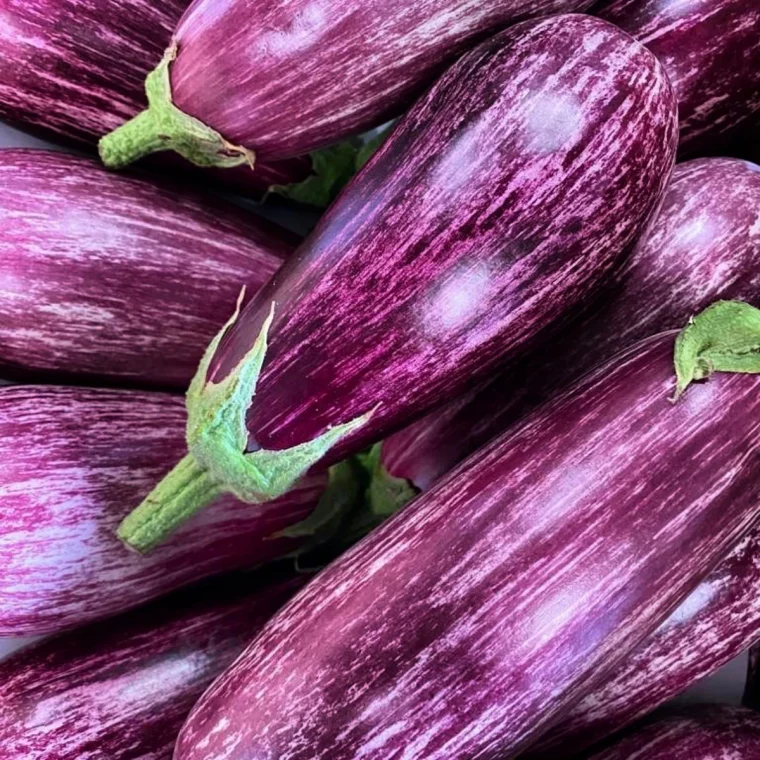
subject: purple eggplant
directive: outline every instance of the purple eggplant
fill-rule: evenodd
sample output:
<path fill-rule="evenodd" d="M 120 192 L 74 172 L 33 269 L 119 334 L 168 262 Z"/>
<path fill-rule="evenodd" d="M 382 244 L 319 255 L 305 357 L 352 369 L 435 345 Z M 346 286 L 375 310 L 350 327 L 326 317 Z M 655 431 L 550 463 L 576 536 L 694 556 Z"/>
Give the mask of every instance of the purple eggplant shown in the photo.
<path fill-rule="evenodd" d="M 148 109 L 101 141 L 101 156 L 107 165 L 119 168 L 148 153 L 172 149 L 194 163 L 224 167 L 301 155 L 383 123 L 401 112 L 450 63 L 476 43 L 509 24 L 529 17 L 585 10 L 594 0 L 403 0 L 371 4 L 362 0 L 288 0 L 253 3 L 243 0 L 195 0 L 179 22 L 169 51 L 147 80 Z"/>
<path fill-rule="evenodd" d="M 572 707 L 539 743 L 524 756 L 526 760 L 554 760 L 560 752 L 571 757 L 652 711 L 743 652 L 760 637 L 760 532 L 756 528 L 734 550 L 695 590 L 655 632 L 607 678 Z"/>
<path fill-rule="evenodd" d="M 729 366 L 758 372 L 760 361 L 751 350 L 760 340 L 760 311 L 739 302 L 722 302 L 704 312 L 678 336 L 676 356 L 678 402 L 673 404 L 673 333 L 661 334 L 632 348 L 486 448 L 331 565 L 266 626 L 258 638 L 197 704 L 180 734 L 174 760 L 199 760 L 214 756 L 275 757 L 285 760 L 352 760 L 377 757 L 428 760 L 510 760 L 660 624 L 760 517 L 760 392 L 760 376 L 722 373 L 689 388 L 690 380 Z"/>
<path fill-rule="evenodd" d="M 0 268 L 0 372 L 8 378 L 74 378 L 171 389 L 186 389 L 207 344 L 229 315 L 230 305 L 245 284 L 253 294 L 268 281 L 297 243 L 293 235 L 233 206 L 183 191 L 180 187 L 109 173 L 92 160 L 39 150 L 0 150 L 0 221 Z"/>
<path fill-rule="evenodd" d="M 510 426 L 546 398 L 565 389 L 585 373 L 614 356 L 617 351 L 660 331 L 677 328 L 716 299 L 737 299 L 760 305 L 760 167 L 735 159 L 699 159 L 677 165 L 665 193 L 662 205 L 636 246 L 588 314 L 558 335 L 550 346 L 520 360 L 478 392 L 470 394 L 388 438 L 383 444 L 373 492 L 381 499 L 395 498 L 394 483 L 408 481 L 416 489 L 425 490 L 471 453 Z"/>
<path fill-rule="evenodd" d="M 164 394 L 62 387 L 11 386 L 0 389 L 0 492 L 2 503 L 0 522 L 0 636 L 20 636 L 55 632 L 123 611 L 203 577 L 282 556 L 296 545 L 290 538 L 272 539 L 273 535 L 310 515 L 325 486 L 322 476 L 314 476 L 270 508 L 254 507 L 225 496 L 196 523 L 148 558 L 124 550 L 113 531 L 133 500 L 141 498 L 183 448 L 183 400 Z"/>
<path fill-rule="evenodd" d="M 311 466 L 337 461 L 463 391 L 507 356 L 529 347 L 547 327 L 592 293 L 643 226 L 670 174 L 677 137 L 673 91 L 654 55 L 612 26 L 590 16 L 568 15 L 519 24 L 476 48 L 449 71 L 394 130 L 387 142 L 336 201 L 313 233 L 267 287 L 212 342 L 188 395 L 188 438 L 190 453 L 121 528 L 122 539 L 144 552 L 164 538 L 187 514 L 203 506 L 209 483 L 256 504 L 283 493 Z"/>
<path fill-rule="evenodd" d="M 651 722 L 613 746 L 593 755 L 592 760 L 753 760 L 760 757 L 760 715 L 751 710 L 725 705 L 700 705 L 684 709 Z"/>
<path fill-rule="evenodd" d="M 679 101 L 680 153 L 693 155 L 709 149 L 747 120 L 760 114 L 760 3 L 754 0 L 602 0 L 592 12 L 622 28 L 648 47 L 662 62 L 672 81 Z"/>
<path fill-rule="evenodd" d="M 107 0 L 0 0 L 0 118 L 43 134 L 78 144 L 93 145 L 106 133 L 137 114 L 144 105 L 144 79 L 171 41 L 173 30 L 191 0 Z M 294 161 L 258 165 L 256 173 L 238 171 L 224 179 L 244 188 L 260 189 L 301 179 L 308 170 L 308 162 Z"/>
<path fill-rule="evenodd" d="M 278 576 L 269 580 L 262 576 L 236 579 L 227 578 L 206 588 L 188 590 L 125 615 L 72 632 L 22 651 L 0 665 L 0 743 L 4 758 L 46 760 L 69 758 L 80 760 L 171 760 L 174 743 L 185 718 L 206 687 L 239 655 L 257 631 L 307 580 L 307 576 Z"/>

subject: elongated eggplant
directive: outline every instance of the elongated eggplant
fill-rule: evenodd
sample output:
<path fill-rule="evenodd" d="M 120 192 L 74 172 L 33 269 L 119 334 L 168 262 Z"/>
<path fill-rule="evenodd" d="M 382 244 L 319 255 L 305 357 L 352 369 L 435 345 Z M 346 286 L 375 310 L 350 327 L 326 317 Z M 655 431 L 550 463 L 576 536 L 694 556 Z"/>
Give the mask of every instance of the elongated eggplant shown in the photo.
<path fill-rule="evenodd" d="M 307 576 L 276 576 L 270 580 L 261 573 L 237 579 L 226 577 L 222 581 L 185 591 L 132 612 L 38 644 L 0 664 L 0 744 L 7 759 L 61 760 L 68 757 L 80 760 L 170 760 L 178 732 L 193 705 L 208 685 L 237 657 L 260 628 L 307 580 Z"/>
<path fill-rule="evenodd" d="M 509 24 L 534 16 L 585 10 L 594 0 L 396 0 L 380 4 L 351 0 L 293 0 L 252 4 L 246 0 L 196 0 L 178 23 L 171 49 L 147 80 L 148 109 L 101 141 L 101 156 L 108 166 L 119 167 L 153 151 L 173 149 L 195 164 L 228 166 L 300 155 L 378 125 L 398 115 L 445 67 L 477 42 Z"/>
<path fill-rule="evenodd" d="M 272 281 L 210 346 L 188 395 L 188 455 L 121 528 L 122 539 L 144 552 L 164 538 L 190 511 L 204 506 L 203 500 L 188 494 L 184 484 L 213 484 L 251 502 L 266 501 L 287 490 L 310 466 L 337 461 L 466 389 L 506 357 L 533 344 L 544 329 L 593 292 L 641 228 L 669 178 L 676 140 L 675 101 L 666 76 L 650 52 L 605 22 L 587 16 L 569 15 L 516 25 L 463 57 L 398 125 L 387 142 L 336 201 L 318 227 Z"/>
<path fill-rule="evenodd" d="M 294 236 L 241 209 L 161 183 L 109 173 L 92 160 L 43 150 L 0 150 L 0 221 L 0 265 L 0 373 L 19 379 L 77 379 L 172 389 L 186 389 L 207 344 L 229 315 L 230 301 L 235 299 L 244 284 L 254 294 L 269 280 L 298 242 Z"/>
<path fill-rule="evenodd" d="M 644 44 L 661 60 L 675 88 L 679 103 L 680 143 L 679 150 L 682 155 L 695 155 L 713 147 L 745 121 L 760 114 L 760 4 L 755 0 L 700 0 L 694 3 L 687 0 L 603 0 L 591 11 L 622 28 Z"/>
<path fill-rule="evenodd" d="M 565 714 L 557 725 L 524 756 L 528 760 L 553 760 L 560 752 L 571 757 L 650 712 L 743 652 L 760 637 L 760 532 L 755 529 L 734 550 L 695 590 L 659 628 L 602 683 L 593 689 Z"/>
<path fill-rule="evenodd" d="M 753 349 L 760 340 L 760 312 L 739 302 L 722 302 L 704 312 L 678 336 L 676 358 L 678 403 L 673 403 L 673 332 L 640 343 L 484 449 L 324 571 L 272 621 L 233 666 L 200 700 L 180 734 L 174 760 L 198 760 L 233 750 L 237 757 L 278 757 L 293 760 L 354 760 L 358 757 L 412 757 L 416 760 L 508 760 L 525 748 L 586 690 L 651 633 L 760 517 L 760 461 L 755 454 L 760 438 L 760 376 L 722 373 L 689 388 L 690 380 L 705 377 L 710 368 L 760 371 Z"/>
<path fill-rule="evenodd" d="M 107 0 L 0 0 L 0 118 L 51 137 L 93 146 L 99 138 L 139 112 L 144 104 L 144 79 L 169 44 L 175 27 L 191 0 Z M 308 172 L 308 162 L 296 160 L 271 164 L 262 161 L 255 174 L 241 171 L 224 179 L 239 186 L 262 189 L 299 180 Z"/>
<path fill-rule="evenodd" d="M 550 346 L 512 366 L 481 390 L 455 402 L 390 437 L 383 444 L 373 492 L 380 500 L 398 498 L 397 480 L 407 481 L 416 489 L 425 490 L 475 450 L 508 428 L 543 400 L 569 387 L 578 378 L 636 341 L 665 330 L 674 329 L 717 299 L 737 299 L 760 305 L 760 167 L 735 159 L 697 159 L 677 165 L 664 195 L 661 208 L 620 268 L 613 284 L 607 286 L 586 316 L 557 336 Z"/>
<path fill-rule="evenodd" d="M 0 636 L 20 636 L 55 632 L 123 611 L 196 580 L 223 571 L 250 566 L 282 555 L 295 546 L 293 539 L 272 539 L 273 534 L 310 514 L 324 488 L 323 478 L 315 476 L 268 509 L 246 505 L 226 496 L 179 536 L 149 558 L 125 551 L 113 532 L 132 500 L 141 498 L 183 448 L 183 404 L 180 398 L 163 394 L 60 387 L 11 386 L 0 389 L 0 567 Z"/>
<path fill-rule="evenodd" d="M 592 760 L 693 760 L 749 760 L 760 756 L 760 715 L 751 710 L 726 705 L 708 704 L 687 708 L 650 723 L 612 747 L 593 755 Z"/>

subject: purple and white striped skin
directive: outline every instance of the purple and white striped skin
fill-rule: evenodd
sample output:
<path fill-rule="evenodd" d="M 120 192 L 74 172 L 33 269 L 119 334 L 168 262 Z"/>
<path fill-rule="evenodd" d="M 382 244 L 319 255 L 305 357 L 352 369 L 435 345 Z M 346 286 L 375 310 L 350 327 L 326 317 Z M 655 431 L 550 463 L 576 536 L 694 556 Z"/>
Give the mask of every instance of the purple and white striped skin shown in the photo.
<path fill-rule="evenodd" d="M 156 478 L 165 473 L 184 445 L 184 408 L 182 399 L 165 394 L 63 387 L 10 386 L 0 389 L 0 568 L 0 636 L 23 636 L 55 632 L 123 611 L 203 577 L 282 556 L 294 546 L 292 539 L 273 540 L 271 535 L 310 515 L 325 485 L 317 475 L 267 509 L 243 504 L 227 496 L 148 559 L 125 550 L 113 533 L 132 503 L 145 495 Z"/>
<path fill-rule="evenodd" d="M 695 590 L 661 626 L 602 683 L 585 695 L 524 757 L 531 760 L 554 760 L 560 754 L 571 757 L 652 711 L 743 652 L 760 638 L 760 532 L 755 528 Z"/>
<path fill-rule="evenodd" d="M 235 206 L 181 190 L 179 186 L 109 173 L 93 160 L 45 151 L 0 149 L 0 374 L 17 378 L 62 378 L 185 390 L 209 341 L 229 316 L 230 305 L 245 284 L 253 294 L 267 282 L 297 245 L 295 236 Z"/>
<path fill-rule="evenodd" d="M 388 438 L 382 446 L 382 464 L 390 475 L 407 480 L 418 489 L 427 489 L 463 459 L 533 409 L 541 401 L 565 389 L 591 369 L 610 359 L 620 350 L 650 335 L 685 324 L 689 317 L 719 299 L 740 299 L 760 306 L 760 167 L 739 159 L 695 159 L 676 166 L 658 212 L 617 273 L 615 284 L 607 286 L 587 316 L 555 337 L 551 345 L 505 371 L 482 390 L 462 398 Z"/>
<path fill-rule="evenodd" d="M 752 760 L 760 756 L 760 715 L 752 710 L 725 705 L 705 705 L 691 707 L 663 717 L 646 725 L 611 747 L 593 755 L 591 760 Z"/>
<path fill-rule="evenodd" d="M 679 104 L 680 140 L 679 151 L 681 155 L 694 155 L 710 149 L 740 124 L 760 112 L 760 4 L 755 0 L 602 0 L 591 12 L 622 28 L 648 47 L 662 62 L 675 88 Z"/>
<path fill-rule="evenodd" d="M 374 4 L 359 0 L 196 0 L 182 17 L 173 36 L 179 52 L 169 71 L 173 103 L 184 113 L 202 122 L 230 142 L 255 152 L 256 161 L 281 159 L 301 155 L 381 124 L 398 115 L 457 57 L 491 34 L 517 21 L 536 16 L 586 10 L 594 0 L 389 0 Z M 119 145 L 129 159 L 132 145 Z"/>
<path fill-rule="evenodd" d="M 217 583 L 189 590 L 113 619 L 72 632 L 27 649 L 0 664 L 0 744 L 5 759 L 61 760 L 68 758 L 82 760 L 171 760 L 173 748 L 184 719 L 208 685 L 240 654 L 257 631 L 307 580 L 306 575 L 267 580 L 261 575 L 237 579 L 227 577 Z"/>
<path fill-rule="evenodd" d="M 650 52 L 611 25 L 588 16 L 568 15 L 520 24 L 482 44 L 456 64 L 395 128 L 384 146 L 347 187 L 306 241 L 230 327 L 198 376 L 198 398 L 188 404 L 191 421 L 222 418 L 214 406 L 220 388 L 232 385 L 239 410 L 223 413 L 242 426 L 247 411 L 248 458 L 224 448 L 228 438 L 211 425 L 187 437 L 202 441 L 179 465 L 232 489 L 233 467 L 260 468 L 261 483 L 282 476 L 280 487 L 319 461 L 327 465 L 365 447 L 433 407 L 459 395 L 508 356 L 532 345 L 544 329 L 592 293 L 640 230 L 670 176 L 677 135 L 674 96 L 663 70 Z M 176 513 L 187 514 L 182 493 L 167 482 L 131 518 L 120 534 L 130 544 L 145 551 L 170 530 Z M 263 369 L 249 385 L 249 368 L 264 350 Z M 562 129 L 547 128 L 546 116 L 562 112 Z M 253 500 L 267 501 L 273 491 L 257 483 Z M 308 466 L 299 458 L 308 450 Z"/>
<path fill-rule="evenodd" d="M 561 398 L 541 408 L 522 425 L 480 452 L 326 569 L 264 628 L 252 645 L 200 700 L 180 734 L 174 760 L 237 760 L 272 756 L 282 760 L 356 760 L 362 758 L 433 760 L 509 760 L 527 746 L 615 664 L 652 632 L 759 518 L 760 376 L 720 375 L 690 389 L 673 405 L 673 334 L 669 332 L 634 347 Z"/>
<path fill-rule="evenodd" d="M 0 119 L 70 142 L 93 146 L 100 137 L 140 111 L 145 100 L 144 79 L 169 43 L 174 29 L 191 0 L 4 0 L 0 0 Z M 272 184 L 286 184 L 302 177 L 305 168 L 300 161 L 271 165 L 261 164 L 255 173 L 241 171 L 224 178 L 243 188 L 247 186 L 262 189 Z"/>

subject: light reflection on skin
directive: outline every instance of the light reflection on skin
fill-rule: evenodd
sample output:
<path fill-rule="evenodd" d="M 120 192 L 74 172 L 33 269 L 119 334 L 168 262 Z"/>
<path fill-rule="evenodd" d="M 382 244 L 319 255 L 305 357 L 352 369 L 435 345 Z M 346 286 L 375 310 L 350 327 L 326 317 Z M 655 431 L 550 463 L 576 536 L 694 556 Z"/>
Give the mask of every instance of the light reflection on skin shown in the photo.
<path fill-rule="evenodd" d="M 677 17 L 683 15 L 692 11 L 699 6 L 702 0 L 662 0 L 660 7 L 659 12 L 673 17 Z"/>
<path fill-rule="evenodd" d="M 434 168 L 430 180 L 430 188 L 435 193 L 441 192 L 449 196 L 468 186 L 472 177 L 484 166 L 491 162 L 492 146 L 498 142 L 493 137 L 489 112 L 485 112 L 477 121 L 464 129 L 454 140 Z"/>
<path fill-rule="evenodd" d="M 556 93 L 539 91 L 528 95 L 524 104 L 522 131 L 527 148 L 534 153 L 545 154 L 568 149 L 575 143 L 583 132 L 584 122 L 582 111 L 577 98 L 573 95 L 566 93 Z"/>
<path fill-rule="evenodd" d="M 278 57 L 283 57 L 295 52 L 309 48 L 317 44 L 331 26 L 327 11 L 322 2 L 317 1 L 309 4 L 296 14 L 290 24 L 286 27 L 263 35 L 257 46 L 256 54 L 268 55 Z"/>
<path fill-rule="evenodd" d="M 486 306 L 486 297 L 491 279 L 488 267 L 484 264 L 473 266 L 461 266 L 442 283 L 436 284 L 423 309 L 423 324 L 425 332 L 432 337 L 445 337 L 460 330 L 471 323 Z"/>

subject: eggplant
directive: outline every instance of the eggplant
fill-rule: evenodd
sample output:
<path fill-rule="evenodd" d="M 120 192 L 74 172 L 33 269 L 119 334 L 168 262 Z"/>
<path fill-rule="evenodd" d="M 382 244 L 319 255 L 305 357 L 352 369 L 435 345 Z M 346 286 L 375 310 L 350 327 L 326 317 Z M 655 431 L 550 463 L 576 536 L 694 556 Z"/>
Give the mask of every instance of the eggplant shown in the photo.
<path fill-rule="evenodd" d="M 129 504 L 142 497 L 165 471 L 183 446 L 183 400 L 167 394 L 68 387 L 9 386 L 0 389 L 0 567 L 0 636 L 23 636 L 52 633 L 122 612 L 191 582 L 221 572 L 254 565 L 289 553 L 298 544 L 292 539 L 273 535 L 311 514 L 325 487 L 323 476 L 313 476 L 269 509 L 253 507 L 227 496 L 148 559 L 125 550 L 113 533 Z"/>
<path fill-rule="evenodd" d="M 619 665 L 611 675 L 581 698 L 539 742 L 524 755 L 525 760 L 553 760 L 559 753 L 572 757 L 652 711 L 739 655 L 760 638 L 760 531 L 754 529 L 645 642 Z"/>
<path fill-rule="evenodd" d="M 613 746 L 593 755 L 592 760 L 722 760 L 749 760 L 760 756 L 760 715 L 751 710 L 727 705 L 706 704 L 687 708 L 653 721 Z"/>
<path fill-rule="evenodd" d="M 265 627 L 251 646 L 198 702 L 179 736 L 174 760 L 197 760 L 218 756 L 287 758 L 291 760 L 344 760 L 375 757 L 431 760 L 508 760 L 524 749 L 651 632 L 760 518 L 760 459 L 754 454 L 760 439 L 760 378 L 753 374 L 730 374 L 726 370 L 759 371 L 760 311 L 739 302 L 720 302 L 701 314 L 677 337 L 675 393 L 673 397 L 673 333 L 662 334 L 633 347 L 485 448 L 327 568 Z"/>
<path fill-rule="evenodd" d="M 254 294 L 270 279 L 297 244 L 295 236 L 243 210 L 170 184 L 108 173 L 94 160 L 45 151 L 0 149 L 0 221 L 0 274 L 0 374 L 20 380 L 70 380 L 169 389 L 186 389 L 207 344 L 229 315 L 229 305 L 244 285 Z"/>
<path fill-rule="evenodd" d="M 760 115 L 760 4 L 755 0 L 700 0 L 696 3 L 685 0 L 601 0 L 592 12 L 625 30 L 649 48 L 662 62 L 674 86 L 679 102 L 680 141 L 679 151 L 681 155 L 697 155 L 725 143 L 740 125 Z"/>
<path fill-rule="evenodd" d="M 47 137 L 83 146 L 94 146 L 103 135 L 139 113 L 144 103 L 144 80 L 171 41 L 174 28 L 191 0 L 164 0 L 157 2 L 142 0 L 25 0 L 0 0 L 0 118 Z M 298 181 L 308 174 L 309 162 L 299 159 L 269 164 L 262 162 L 255 172 L 234 172 L 223 180 L 243 189 L 264 190 L 270 186 Z"/>
<path fill-rule="evenodd" d="M 148 552 L 189 514 L 209 502 L 190 491 L 230 490 L 243 500 L 259 504 L 284 492 L 309 468 L 338 461 L 467 389 L 511 354 L 527 349 L 546 328 L 594 291 L 643 226 L 671 173 L 677 133 L 674 94 L 654 55 L 609 24 L 587 16 L 567 15 L 520 24 L 482 44 L 456 64 L 397 126 L 383 147 L 355 178 L 276 277 L 212 342 L 188 395 L 188 455 L 121 527 L 119 536 L 133 548 Z"/>
<path fill-rule="evenodd" d="M 171 760 L 174 743 L 185 717 L 207 686 L 237 657 L 257 631 L 307 580 L 307 576 L 277 574 L 270 578 L 261 574 L 189 589 L 135 611 L 34 645 L 0 664 L 0 744 L 6 758 L 45 760 L 72 758 L 79 760 Z"/>
<path fill-rule="evenodd" d="M 760 166 L 734 159 L 711 158 L 688 161 L 676 166 L 659 208 L 644 234 L 584 316 L 558 334 L 548 347 L 541 346 L 529 357 L 522 357 L 483 388 L 452 403 L 388 438 L 382 445 L 380 460 L 371 492 L 379 502 L 395 501 L 389 510 L 397 510 L 399 496 L 408 498 L 409 489 L 399 489 L 398 482 L 407 483 L 415 490 L 426 490 L 466 457 L 534 409 L 539 403 L 571 386 L 580 377 L 609 359 L 618 351 L 648 336 L 683 325 L 690 317 L 718 299 L 737 299 L 760 305 Z"/>
<path fill-rule="evenodd" d="M 585 10 L 594 0 L 400 0 L 381 4 L 352 0 L 298 0 L 252 3 L 245 0 L 196 0 L 182 17 L 163 59 L 146 80 L 148 109 L 100 141 L 101 156 L 108 167 L 119 168 L 148 153 L 172 149 L 194 164 L 227 167 L 282 159 L 307 153 L 381 124 L 398 115 L 458 56 L 508 24 L 535 16 Z"/>

